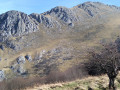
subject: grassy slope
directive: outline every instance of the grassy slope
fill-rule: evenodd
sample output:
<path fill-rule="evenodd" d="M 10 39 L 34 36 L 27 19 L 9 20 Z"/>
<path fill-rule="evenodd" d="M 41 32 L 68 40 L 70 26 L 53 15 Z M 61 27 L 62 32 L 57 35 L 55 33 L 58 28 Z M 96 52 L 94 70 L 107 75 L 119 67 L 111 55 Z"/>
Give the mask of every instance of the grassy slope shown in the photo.
<path fill-rule="evenodd" d="M 106 22 L 106 23 L 94 26 L 89 29 L 83 30 L 80 31 L 79 29 L 85 27 L 78 26 L 78 28 L 74 28 L 75 32 L 67 33 L 67 32 L 64 34 L 60 34 L 60 37 L 51 39 L 43 31 L 42 29 L 42 34 L 36 41 L 37 43 L 33 46 L 37 46 L 37 48 L 35 47 L 27 48 L 19 52 L 17 52 L 13 53 L 11 49 L 10 51 L 7 47 L 5 50 L 5 51 L 0 50 L 0 56 L 2 56 L 2 61 L 0 63 L 0 69 L 4 68 L 4 70 L 9 71 L 9 68 L 6 67 L 12 63 L 10 62 L 15 61 L 16 58 L 21 55 L 25 56 L 26 54 L 30 54 L 34 59 L 34 54 L 35 56 L 36 52 L 41 52 L 43 50 L 49 51 L 49 50 L 53 49 L 58 46 L 64 46 L 68 48 L 73 48 L 74 50 L 73 54 L 78 57 L 73 58 L 72 60 L 64 61 L 64 63 L 59 66 L 58 66 L 61 70 L 65 70 L 67 68 L 72 66 L 72 65 L 84 60 L 85 59 L 86 52 L 88 48 L 94 47 L 98 48 L 100 46 L 100 42 L 112 41 L 115 40 L 118 35 L 120 35 L 119 31 L 120 25 L 120 14 L 116 14 L 118 15 L 114 15 L 108 18 L 110 19 Z M 32 63 L 27 62 L 26 67 L 27 68 L 32 70 L 31 68 Z M 7 63 L 4 59 L 8 58 Z M 39 37 L 39 33 L 37 33 L 33 35 L 38 35 Z M 59 60 L 59 62 L 62 62 L 62 60 Z M 92 21 L 88 21 L 88 23 L 90 22 Z M 31 37 L 31 35 L 28 36 Z M 93 20 L 92 22 L 94 22 Z M 77 31 L 78 29 L 78 33 Z"/>
<path fill-rule="evenodd" d="M 120 19 L 119 17 L 120 15 L 115 15 L 109 19 L 108 22 L 103 25 L 102 24 L 103 28 L 100 28 L 99 25 L 92 28 L 88 31 L 84 31 L 80 34 L 81 33 L 78 33 L 72 36 L 72 35 L 65 39 L 67 39 L 70 43 L 71 41 L 71 46 L 76 47 L 77 50 L 81 51 L 86 50 L 86 47 L 98 47 L 100 44 L 100 42 L 104 42 L 109 41 L 107 42 L 113 41 L 117 38 L 118 34 L 120 37 Z M 47 90 L 74 90 L 76 89 L 74 88 L 79 88 L 75 90 L 89 90 L 88 89 L 88 87 L 90 87 L 94 89 L 95 90 L 101 90 L 106 89 L 104 90 L 108 89 L 108 85 L 109 81 L 107 75 L 103 75 L 105 76 L 94 77 L 90 77 L 83 79 L 70 82 L 63 83 L 59 83 L 46 85 L 38 86 L 34 88 L 30 89 L 27 90 L 40 90 L 38 89 Z M 117 90 L 120 90 L 120 76 L 119 74 L 115 82 L 116 86 L 118 87 Z M 66 63 L 65 64 L 60 67 L 60 68 L 64 68 L 64 67 Z M 79 59 L 80 60 L 82 60 L 81 56 Z M 72 60 L 76 62 L 78 61 L 74 60 Z M 71 65 L 70 63 L 69 65 Z"/>
<path fill-rule="evenodd" d="M 69 82 L 59 83 L 54 84 L 40 85 L 36 86 L 33 88 L 28 88 L 25 90 L 88 90 L 88 88 L 92 88 L 94 90 L 108 90 L 108 86 L 109 82 L 107 75 L 102 75 L 104 76 L 99 76 L 89 77 L 82 79 Z M 117 88 L 117 90 L 120 90 L 120 74 L 119 74 L 115 81 L 115 84 Z"/>

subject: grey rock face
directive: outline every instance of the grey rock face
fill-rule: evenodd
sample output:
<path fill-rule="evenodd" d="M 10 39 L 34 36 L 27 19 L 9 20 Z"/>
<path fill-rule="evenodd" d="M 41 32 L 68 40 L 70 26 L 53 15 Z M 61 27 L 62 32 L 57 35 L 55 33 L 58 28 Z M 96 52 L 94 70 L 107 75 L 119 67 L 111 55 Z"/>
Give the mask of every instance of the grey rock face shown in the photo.
<path fill-rule="evenodd" d="M 4 50 L 4 46 L 2 45 L 0 45 L 0 49 L 3 50 Z"/>
<path fill-rule="evenodd" d="M 32 61 L 32 57 L 30 55 L 26 55 L 25 57 L 28 61 Z"/>
<path fill-rule="evenodd" d="M 91 16 L 93 16 L 99 12 L 100 11 L 98 7 L 95 7 L 97 6 L 93 3 L 91 2 L 88 2 L 84 3 L 78 6 L 78 8 L 80 8 L 84 10 L 86 12 Z M 96 12 L 96 10 L 97 10 L 97 11 Z"/>
<path fill-rule="evenodd" d="M 105 4 L 98 2 L 86 2 L 77 6 L 79 7 L 77 8 L 80 8 L 86 12 L 89 13 L 87 14 L 93 17 L 94 16 L 104 14 L 102 13 L 112 12 L 116 9 L 116 10 L 119 9 L 114 7 L 114 6 L 105 5 Z"/>
<path fill-rule="evenodd" d="M 20 65 L 17 69 L 17 73 L 21 74 L 21 75 L 25 73 L 26 71 L 22 65 Z"/>
<path fill-rule="evenodd" d="M 0 42 L 2 42 L 6 41 L 6 39 L 12 34 L 9 34 L 9 32 L 1 30 L 0 33 Z"/>
<path fill-rule="evenodd" d="M 26 75 L 27 73 L 26 69 L 25 68 L 24 63 L 18 64 L 19 63 L 14 63 L 10 68 L 13 72 L 14 73 L 17 75 Z"/>
<path fill-rule="evenodd" d="M 13 40 L 6 40 L 5 43 L 7 47 L 17 51 L 20 50 L 21 50 L 21 48 L 20 44 L 19 44 Z"/>
<path fill-rule="evenodd" d="M 7 39 L 6 44 L 6 46 L 14 50 L 16 49 L 16 46 L 14 42 L 12 41 L 8 41 Z"/>
<path fill-rule="evenodd" d="M 113 5 L 109 5 L 109 7 L 113 9 L 120 10 L 120 7 L 115 6 Z"/>
<path fill-rule="evenodd" d="M 0 29 L 1 31 L 5 31 L 9 34 L 7 35 L 20 35 L 18 36 L 29 33 L 30 32 L 37 31 L 38 30 L 38 26 L 37 22 L 33 20 L 26 14 L 21 12 L 15 11 L 9 11 L 5 13 L 0 15 Z"/>
<path fill-rule="evenodd" d="M 77 21 L 77 19 L 74 12 L 70 9 L 65 7 L 56 7 L 54 8 L 49 11 L 43 14 L 46 15 L 50 15 L 50 16 L 58 18 L 60 20 L 61 20 L 66 23 L 70 23 L 74 21 Z"/>
<path fill-rule="evenodd" d="M 46 16 L 41 14 L 37 14 L 33 13 L 33 14 L 28 15 L 33 18 L 38 22 L 42 24 L 46 27 L 48 28 L 52 28 L 56 26 L 59 27 L 60 27 L 60 23 L 56 20 L 50 16 Z"/>
<path fill-rule="evenodd" d="M 0 70 L 0 81 L 3 81 L 5 79 L 5 75 L 3 70 Z"/>
<path fill-rule="evenodd" d="M 25 57 L 23 56 L 19 56 L 17 59 L 17 63 L 20 64 L 24 64 L 25 62 Z"/>

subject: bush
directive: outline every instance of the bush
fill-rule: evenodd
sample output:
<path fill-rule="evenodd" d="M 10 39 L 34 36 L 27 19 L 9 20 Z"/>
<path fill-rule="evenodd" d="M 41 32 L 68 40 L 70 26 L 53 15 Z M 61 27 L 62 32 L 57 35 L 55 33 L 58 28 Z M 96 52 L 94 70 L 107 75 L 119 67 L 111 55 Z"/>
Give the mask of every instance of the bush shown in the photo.
<path fill-rule="evenodd" d="M 77 79 L 80 79 L 88 75 L 86 71 L 85 72 L 85 67 L 83 63 L 78 64 L 80 65 L 75 65 L 63 72 L 59 71 L 57 71 L 49 72 L 51 73 L 47 76 L 46 81 L 48 83 L 62 82 L 69 81 Z"/>
<path fill-rule="evenodd" d="M 106 45 L 103 45 L 103 49 L 101 50 L 102 51 L 96 52 L 93 51 L 88 53 L 90 54 L 89 61 L 85 64 L 86 68 L 86 69 L 90 75 L 99 75 L 107 73 L 106 74 L 108 75 L 109 79 L 109 86 L 110 90 L 111 88 L 115 89 L 114 85 L 114 81 L 117 75 L 118 75 L 118 71 L 120 70 L 120 53 L 118 49 L 118 46 L 120 46 L 120 44 L 118 45 L 119 44 L 112 42 L 114 43 L 110 43 Z"/>
<path fill-rule="evenodd" d="M 37 77 L 32 78 L 28 78 L 18 77 L 19 78 L 15 78 L 10 80 L 6 80 L 0 83 L 0 90 L 21 90 L 26 88 L 27 87 L 32 87 L 37 84 L 41 84 L 45 83 L 43 78 Z"/>

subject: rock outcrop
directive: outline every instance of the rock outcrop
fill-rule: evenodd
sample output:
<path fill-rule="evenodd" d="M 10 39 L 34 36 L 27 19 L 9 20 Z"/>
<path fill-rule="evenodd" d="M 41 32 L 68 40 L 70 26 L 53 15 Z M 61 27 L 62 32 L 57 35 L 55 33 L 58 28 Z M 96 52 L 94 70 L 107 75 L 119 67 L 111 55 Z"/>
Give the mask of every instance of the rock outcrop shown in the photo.
<path fill-rule="evenodd" d="M 24 67 L 21 65 L 17 68 L 17 73 L 21 75 L 25 75 L 26 71 Z"/>
<path fill-rule="evenodd" d="M 0 45 L 0 49 L 3 50 L 4 50 L 4 46 L 2 45 Z"/>
<path fill-rule="evenodd" d="M 27 70 L 25 68 L 25 61 L 26 63 L 25 58 L 24 56 L 20 56 L 16 59 L 16 63 L 15 61 L 10 68 L 16 75 L 26 75 L 27 74 Z M 29 56 L 29 61 L 31 59 Z"/>
<path fill-rule="evenodd" d="M 33 18 L 38 22 L 44 25 L 45 27 L 50 28 L 54 28 L 55 26 L 60 27 L 60 23 L 53 18 L 54 17 L 48 16 L 44 16 L 46 15 L 31 13 L 33 14 L 28 15 Z"/>
<path fill-rule="evenodd" d="M 73 10 L 65 7 L 56 7 L 52 9 L 51 10 L 46 12 L 46 13 L 43 14 L 46 15 L 50 15 L 51 17 L 55 17 L 59 20 L 61 20 L 66 23 L 70 23 L 74 21 L 78 21 L 77 20 L 76 16 Z"/>
<path fill-rule="evenodd" d="M 105 13 L 114 11 L 114 9 L 118 10 L 116 9 L 118 8 L 113 8 L 113 6 L 106 5 L 102 3 L 96 2 L 87 2 L 82 4 L 81 4 L 76 7 L 79 8 L 83 10 L 88 13 L 88 16 L 89 14 L 92 18 L 94 16 L 103 14 L 104 16 Z"/>
<path fill-rule="evenodd" d="M 22 12 L 14 11 L 9 11 L 5 13 L 0 15 L 0 29 L 2 32 L 3 30 L 6 35 L 7 33 L 7 36 L 12 36 L 10 35 L 18 36 L 30 33 L 31 32 L 33 32 L 39 30 L 38 25 L 38 23 L 34 20 L 31 18 L 26 14 Z M 4 34 L 3 36 L 5 36 Z"/>
<path fill-rule="evenodd" d="M 27 61 L 25 61 L 25 57 L 23 56 L 19 56 L 17 59 L 17 63 L 19 64 L 23 64 Z"/>
<path fill-rule="evenodd" d="M 0 81 L 3 81 L 5 79 L 5 75 L 3 70 L 0 70 Z"/>
<path fill-rule="evenodd" d="M 30 55 L 26 55 L 25 57 L 30 63 L 32 61 L 32 57 Z"/>

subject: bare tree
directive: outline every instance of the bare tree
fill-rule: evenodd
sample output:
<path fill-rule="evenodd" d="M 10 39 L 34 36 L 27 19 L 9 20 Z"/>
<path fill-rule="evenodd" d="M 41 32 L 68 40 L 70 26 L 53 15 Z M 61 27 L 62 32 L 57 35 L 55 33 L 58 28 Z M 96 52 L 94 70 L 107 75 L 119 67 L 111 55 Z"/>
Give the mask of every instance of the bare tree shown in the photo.
<path fill-rule="evenodd" d="M 115 79 L 118 74 L 118 72 L 120 68 L 120 54 L 118 48 L 118 43 L 114 42 L 116 43 L 112 43 L 105 45 L 103 45 L 103 49 L 98 52 L 93 51 L 89 52 L 89 60 L 86 64 L 86 66 L 87 70 L 90 75 L 99 75 L 107 73 L 106 74 L 108 75 L 109 79 L 109 89 L 111 89 L 115 90 L 115 86 L 114 83 Z"/>

